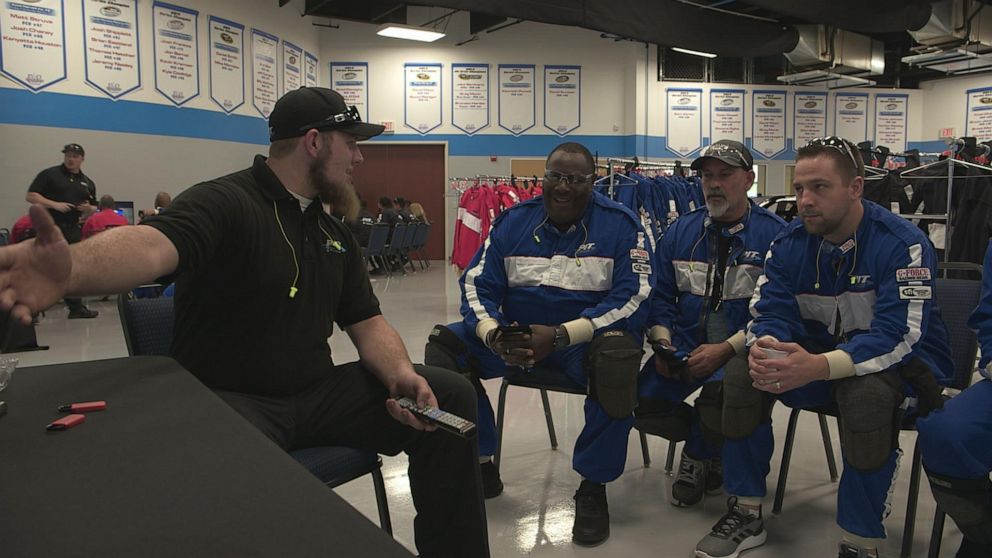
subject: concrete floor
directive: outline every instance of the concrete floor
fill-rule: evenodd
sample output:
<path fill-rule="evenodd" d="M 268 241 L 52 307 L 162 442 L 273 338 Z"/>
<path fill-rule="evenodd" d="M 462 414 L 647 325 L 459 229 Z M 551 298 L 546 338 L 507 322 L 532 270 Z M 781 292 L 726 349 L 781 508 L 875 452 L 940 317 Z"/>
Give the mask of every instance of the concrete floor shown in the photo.
<path fill-rule="evenodd" d="M 505 492 L 487 503 L 493 557 L 536 556 L 637 556 L 690 557 L 696 543 L 726 510 L 725 495 L 707 497 L 701 505 L 686 510 L 669 504 L 671 479 L 664 471 L 667 441 L 649 436 L 651 467 L 643 466 L 637 435 L 631 435 L 625 474 L 608 486 L 612 535 L 605 544 L 591 549 L 575 546 L 570 541 L 573 517 L 572 496 L 580 480 L 571 467 L 572 446 L 582 427 L 582 397 L 549 393 L 560 445 L 554 452 L 550 448 L 538 391 L 515 388 L 509 390 L 502 470 Z M 780 454 L 774 455 L 766 510 L 768 543 L 744 554 L 747 558 L 776 557 L 829 558 L 836 556 L 837 529 L 834 520 L 837 486 L 829 480 L 815 416 L 809 413 L 801 415 L 783 514 L 774 517 L 770 512 Z M 456 274 L 436 261 L 430 270 L 402 277 L 374 279 L 374 287 L 387 320 L 403 335 L 414 363 L 422 361 L 426 337 L 433 324 L 458 320 L 459 297 Z M 97 319 L 68 321 L 63 307 L 51 309 L 36 330 L 40 344 L 51 346 L 49 351 L 19 353 L 20 366 L 26 366 L 126 356 L 126 352 L 114 299 L 106 302 L 90 301 L 89 306 L 102 312 Z M 413 509 L 406 472 L 406 458 L 384 457 L 384 473 L 396 539 L 413 550 Z M 902 433 L 901 445 L 906 451 L 893 495 L 891 515 L 886 522 L 890 537 L 881 551 L 884 557 L 898 557 L 907 500 L 910 459 L 915 433 Z M 935 508 L 926 481 L 922 484 L 912 556 L 925 557 Z M 338 493 L 374 522 L 379 522 L 370 477 L 363 477 L 337 489 Z M 336 333 L 330 340 L 336 362 L 343 363 L 358 358 L 346 335 Z M 948 521 L 941 556 L 952 557 L 960 542 L 960 532 Z M 783 441 L 788 414 L 784 406 L 776 406 L 774 415 L 776 438 Z M 485 383 L 495 406 L 499 383 L 492 379 Z M 830 420 L 833 442 L 839 460 L 839 442 L 835 421 Z"/>

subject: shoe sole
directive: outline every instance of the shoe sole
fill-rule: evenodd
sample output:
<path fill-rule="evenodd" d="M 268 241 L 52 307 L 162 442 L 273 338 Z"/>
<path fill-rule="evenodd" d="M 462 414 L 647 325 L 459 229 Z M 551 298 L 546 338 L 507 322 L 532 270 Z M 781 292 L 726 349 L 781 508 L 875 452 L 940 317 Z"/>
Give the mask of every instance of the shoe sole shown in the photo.
<path fill-rule="evenodd" d="M 603 544 L 607 541 L 609 537 L 609 533 L 607 533 L 606 537 L 600 540 L 587 542 L 578 540 L 573 535 L 572 542 L 577 545 L 582 547 L 589 548 L 596 547 Z"/>
<path fill-rule="evenodd" d="M 748 538 L 741 542 L 736 551 L 731 554 L 719 556 L 720 555 L 711 555 L 703 551 L 695 550 L 693 555 L 697 558 L 737 558 L 741 553 L 762 545 L 766 542 L 767 536 L 767 531 L 763 530 L 760 534 Z"/>

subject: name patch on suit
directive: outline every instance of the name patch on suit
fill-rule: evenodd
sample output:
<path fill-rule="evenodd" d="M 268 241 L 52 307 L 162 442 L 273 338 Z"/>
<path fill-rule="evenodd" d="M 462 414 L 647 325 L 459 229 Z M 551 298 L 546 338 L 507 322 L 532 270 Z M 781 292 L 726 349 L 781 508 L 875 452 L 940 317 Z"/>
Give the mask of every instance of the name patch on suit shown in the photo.
<path fill-rule="evenodd" d="M 647 263 L 633 262 L 632 267 L 634 273 L 642 275 L 646 275 L 651 273 L 651 265 Z"/>
<path fill-rule="evenodd" d="M 932 287 L 926 286 L 907 286 L 903 287 L 899 287 L 900 300 L 930 300 L 932 297 Z"/>
<path fill-rule="evenodd" d="M 923 267 L 918 268 L 905 268 L 896 270 L 896 278 L 897 282 L 923 281 L 927 281 L 931 280 L 931 273 L 929 268 Z"/>

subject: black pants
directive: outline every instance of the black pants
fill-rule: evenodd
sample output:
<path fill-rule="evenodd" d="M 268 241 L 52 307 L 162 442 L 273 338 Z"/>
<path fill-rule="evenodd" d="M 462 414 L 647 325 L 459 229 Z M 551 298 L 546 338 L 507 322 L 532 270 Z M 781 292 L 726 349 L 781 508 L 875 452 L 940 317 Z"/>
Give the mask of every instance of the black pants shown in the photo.
<path fill-rule="evenodd" d="M 79 225 L 65 224 L 59 224 L 60 229 L 69 244 L 74 244 L 81 241 L 81 231 Z M 66 305 L 70 312 L 88 311 L 81 298 L 75 297 L 63 297 Z"/>
<path fill-rule="evenodd" d="M 297 395 L 286 397 L 269 397 L 221 391 L 216 394 L 286 451 L 322 445 L 341 445 L 392 455 L 405 451 L 409 456 L 409 475 L 412 496 L 417 513 L 414 524 L 416 545 L 422 557 L 489 557 L 486 518 L 477 453 L 477 439 L 467 440 L 440 430 L 426 434 L 395 421 L 386 410 L 387 389 L 358 362 L 335 367 L 324 381 Z M 460 375 L 435 367 L 415 366 L 417 373 L 427 379 L 442 409 L 475 422 L 477 418 L 477 398 L 473 386 Z"/>

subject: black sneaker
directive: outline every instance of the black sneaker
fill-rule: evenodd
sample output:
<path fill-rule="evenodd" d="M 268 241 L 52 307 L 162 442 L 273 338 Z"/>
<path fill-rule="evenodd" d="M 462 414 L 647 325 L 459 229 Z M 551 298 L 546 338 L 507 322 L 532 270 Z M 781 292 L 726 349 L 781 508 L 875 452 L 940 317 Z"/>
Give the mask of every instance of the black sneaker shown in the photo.
<path fill-rule="evenodd" d="M 501 480 L 498 469 L 492 461 L 488 461 L 480 464 L 483 484 L 484 498 L 489 499 L 499 496 L 503 491 L 504 486 Z"/>
<path fill-rule="evenodd" d="M 84 307 L 77 310 L 71 310 L 68 315 L 68 319 L 87 319 L 96 318 L 100 312 L 93 310 Z"/>
<path fill-rule="evenodd" d="M 722 458 L 718 456 L 706 461 L 706 480 L 705 485 L 707 494 L 717 494 L 722 493 L 723 489 L 722 462 Z"/>
<path fill-rule="evenodd" d="M 992 544 L 982 544 L 967 538 L 963 538 L 961 545 L 956 554 L 956 558 L 987 558 L 992 556 Z"/>
<path fill-rule="evenodd" d="M 680 461 L 678 473 L 672 488 L 672 504 L 678 507 L 685 507 L 695 505 L 701 501 L 707 486 L 707 465 L 705 461 L 691 458 L 683 451 Z"/>
<path fill-rule="evenodd" d="M 609 537 L 610 529 L 608 508 L 605 485 L 583 480 L 574 496 L 575 504 L 575 516 L 572 539 L 574 543 L 583 546 L 595 546 L 602 543 Z"/>

